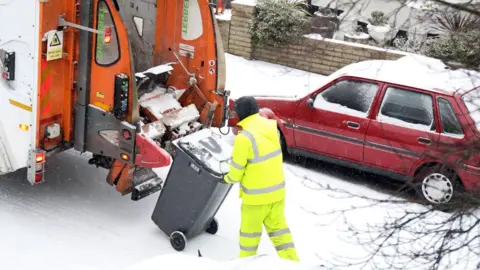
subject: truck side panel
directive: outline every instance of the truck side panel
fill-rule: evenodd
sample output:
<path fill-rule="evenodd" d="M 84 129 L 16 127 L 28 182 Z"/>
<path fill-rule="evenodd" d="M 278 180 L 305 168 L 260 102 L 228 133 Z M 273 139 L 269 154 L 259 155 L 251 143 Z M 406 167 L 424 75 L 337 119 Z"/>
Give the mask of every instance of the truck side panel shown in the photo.
<path fill-rule="evenodd" d="M 38 120 L 36 116 L 37 106 L 37 94 L 38 41 L 39 1 L 29 0 L 31 1 L 7 1 L 3 3 L 0 9 L 0 73 L 5 72 L 5 54 L 15 54 L 15 69 L 9 70 L 10 76 L 14 76 L 14 80 L 8 80 L 0 76 L 0 174 L 11 172 L 27 166 L 30 152 L 35 148 L 37 125 Z M 30 7 L 25 10 L 25 6 Z M 22 11 L 21 16 L 18 11 Z"/>
<path fill-rule="evenodd" d="M 39 79 L 38 92 L 39 97 L 37 111 L 39 117 L 37 135 L 37 147 L 48 152 L 59 149 L 61 143 L 71 141 L 73 137 L 73 109 L 74 99 L 75 63 L 77 60 L 77 55 L 75 39 L 79 32 L 72 28 L 67 28 L 62 31 L 57 31 L 59 15 L 64 15 L 65 20 L 73 22 L 77 22 L 75 1 L 49 1 L 40 3 L 40 22 L 39 37 L 41 40 L 41 44 L 40 48 L 41 56 L 39 63 L 38 75 Z M 48 61 L 46 57 L 48 52 L 49 41 L 47 37 L 50 34 L 64 37 L 59 39 L 63 53 L 62 58 Z M 54 124 L 60 125 L 60 135 L 56 137 L 47 138 L 47 127 Z"/>

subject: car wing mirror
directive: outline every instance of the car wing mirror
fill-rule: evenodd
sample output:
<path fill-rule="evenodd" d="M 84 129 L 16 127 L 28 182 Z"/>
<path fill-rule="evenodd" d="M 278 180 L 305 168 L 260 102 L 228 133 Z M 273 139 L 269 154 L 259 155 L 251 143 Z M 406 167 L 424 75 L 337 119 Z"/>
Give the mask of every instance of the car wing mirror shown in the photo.
<path fill-rule="evenodd" d="M 308 107 L 313 108 L 314 103 L 314 99 L 313 98 L 309 98 L 306 103 Z"/>

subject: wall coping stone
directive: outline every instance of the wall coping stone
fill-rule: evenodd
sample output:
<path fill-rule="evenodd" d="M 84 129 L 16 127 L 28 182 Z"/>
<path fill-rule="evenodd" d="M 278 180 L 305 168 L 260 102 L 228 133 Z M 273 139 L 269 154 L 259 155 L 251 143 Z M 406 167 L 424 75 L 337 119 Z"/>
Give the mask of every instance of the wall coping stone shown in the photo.
<path fill-rule="evenodd" d="M 347 46 L 360 48 L 382 52 L 390 53 L 408 56 L 409 55 L 414 55 L 414 54 L 407 52 L 396 50 L 384 48 L 358 43 L 332 39 L 323 38 L 321 35 L 313 33 L 309 34 L 303 36 L 306 38 L 315 40 L 319 40 L 323 41 L 337 44 L 341 44 Z"/>
<path fill-rule="evenodd" d="M 244 5 L 249 6 L 256 6 L 257 2 L 256 0 L 235 0 L 230 3 L 232 4 Z"/>

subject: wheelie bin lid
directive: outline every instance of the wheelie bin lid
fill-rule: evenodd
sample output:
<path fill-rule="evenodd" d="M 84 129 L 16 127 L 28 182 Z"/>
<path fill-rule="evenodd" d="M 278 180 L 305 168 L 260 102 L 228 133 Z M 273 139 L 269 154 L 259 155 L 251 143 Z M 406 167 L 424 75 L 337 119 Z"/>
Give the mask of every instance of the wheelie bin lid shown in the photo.
<path fill-rule="evenodd" d="M 174 143 L 203 166 L 204 167 L 213 174 L 218 176 L 223 175 L 229 172 L 232 152 L 233 148 L 222 136 L 208 129 L 203 129 L 174 141 Z"/>

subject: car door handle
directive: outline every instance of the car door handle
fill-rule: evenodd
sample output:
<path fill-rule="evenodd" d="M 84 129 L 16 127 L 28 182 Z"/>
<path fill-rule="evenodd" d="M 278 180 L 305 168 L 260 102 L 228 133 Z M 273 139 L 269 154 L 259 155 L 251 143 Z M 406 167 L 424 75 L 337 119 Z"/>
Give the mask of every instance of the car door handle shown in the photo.
<path fill-rule="evenodd" d="M 360 126 L 360 124 L 355 122 L 348 121 L 344 121 L 347 125 L 349 128 L 358 129 Z"/>
<path fill-rule="evenodd" d="M 431 144 L 431 140 L 427 138 L 419 137 L 418 140 L 419 143 L 429 145 Z"/>

